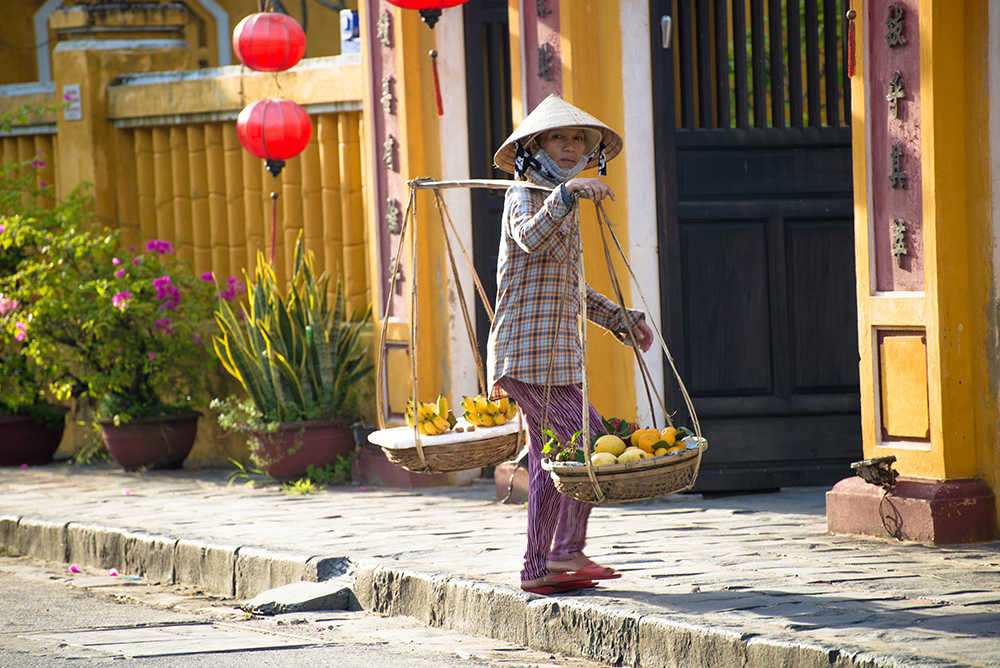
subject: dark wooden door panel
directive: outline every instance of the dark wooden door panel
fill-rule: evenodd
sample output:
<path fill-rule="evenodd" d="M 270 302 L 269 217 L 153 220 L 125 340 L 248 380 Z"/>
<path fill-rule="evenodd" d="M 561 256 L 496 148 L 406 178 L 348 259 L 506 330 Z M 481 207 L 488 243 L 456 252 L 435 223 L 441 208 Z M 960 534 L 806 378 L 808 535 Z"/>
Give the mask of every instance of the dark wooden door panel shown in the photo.
<path fill-rule="evenodd" d="M 790 322 L 794 352 L 794 391 L 799 393 L 818 392 L 851 392 L 859 384 L 855 298 L 855 277 L 853 259 L 853 223 L 849 220 L 833 221 L 788 221 L 785 229 Z"/>
<path fill-rule="evenodd" d="M 770 341 L 769 290 L 767 265 L 768 247 L 765 221 L 694 223 L 682 221 L 680 227 L 684 304 L 684 315 L 688 387 L 694 396 L 726 394 L 761 394 L 770 392 L 772 387 Z"/>
<path fill-rule="evenodd" d="M 750 0 L 734 2 L 699 0 L 650 0 L 650 25 L 659 26 L 662 15 L 672 15 L 676 31 L 673 49 L 663 50 L 659 34 L 651 35 L 663 326 L 710 443 L 696 490 L 709 491 L 831 483 L 851 473 L 848 464 L 861 453 L 857 355 L 851 156 L 848 86 L 843 71 L 843 14 L 847 0 Z M 676 404 L 676 390 L 667 387 L 668 397 Z"/>

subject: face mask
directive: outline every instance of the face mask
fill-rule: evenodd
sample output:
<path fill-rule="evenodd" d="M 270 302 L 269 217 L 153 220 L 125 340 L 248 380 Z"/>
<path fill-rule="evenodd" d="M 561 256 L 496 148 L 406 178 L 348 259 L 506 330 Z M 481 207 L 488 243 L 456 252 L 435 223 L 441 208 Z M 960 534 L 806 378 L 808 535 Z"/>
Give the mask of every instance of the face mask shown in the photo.
<path fill-rule="evenodd" d="M 568 169 L 562 169 L 544 150 L 539 149 L 532 157 L 541 169 L 530 169 L 536 177 L 546 182 L 549 186 L 554 187 L 572 178 L 581 172 L 586 166 L 589 161 L 590 156 L 586 155 L 582 156 L 578 162 L 572 167 Z"/>

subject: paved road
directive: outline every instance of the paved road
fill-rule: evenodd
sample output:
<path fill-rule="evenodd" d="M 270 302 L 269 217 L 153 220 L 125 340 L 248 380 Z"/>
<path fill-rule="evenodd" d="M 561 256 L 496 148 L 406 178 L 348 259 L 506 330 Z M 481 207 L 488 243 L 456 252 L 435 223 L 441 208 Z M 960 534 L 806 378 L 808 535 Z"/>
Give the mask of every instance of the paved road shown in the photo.
<path fill-rule="evenodd" d="M 230 601 L 194 595 L 187 588 L 158 586 L 120 579 L 119 583 L 88 568 L 76 576 L 63 569 L 18 558 L 0 557 L 0 666 L 7 668 L 49 668 L 55 666 L 123 665 L 185 667 L 259 666 L 337 666 L 341 668 L 521 668 L 596 668 L 598 664 L 520 648 L 507 643 L 429 629 L 408 618 L 386 618 L 359 612 L 326 612 L 287 614 L 264 618 L 249 618 Z"/>
<path fill-rule="evenodd" d="M 789 488 L 777 493 L 705 499 L 698 495 L 677 495 L 638 504 L 598 507 L 592 514 L 588 554 L 623 571 L 626 576 L 578 599 L 631 614 L 648 615 L 792 643 L 810 643 L 897 658 L 912 665 L 1000 666 L 1000 543 L 939 547 L 826 533 L 824 488 Z M 491 484 L 421 491 L 340 487 L 315 496 L 291 497 L 276 489 L 225 485 L 225 472 L 199 470 L 133 475 L 111 467 L 62 468 L 51 466 L 26 470 L 0 470 L 0 514 L 118 527 L 227 545 L 249 545 L 313 555 L 376 559 L 411 569 L 515 586 L 524 546 L 525 508 L 496 504 Z"/>

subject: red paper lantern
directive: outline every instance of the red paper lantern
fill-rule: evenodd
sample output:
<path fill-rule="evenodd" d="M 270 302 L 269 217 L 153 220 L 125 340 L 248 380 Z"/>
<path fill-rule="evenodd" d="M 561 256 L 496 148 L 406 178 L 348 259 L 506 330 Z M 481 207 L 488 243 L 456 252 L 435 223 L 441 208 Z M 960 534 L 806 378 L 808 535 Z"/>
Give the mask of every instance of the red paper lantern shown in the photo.
<path fill-rule="evenodd" d="M 234 51 L 241 62 L 252 69 L 259 71 L 283 71 L 295 66 L 302 58 L 305 52 L 305 34 L 300 24 L 292 17 L 282 13 L 264 12 L 249 15 L 239 22 L 233 32 L 232 42 Z"/>
<path fill-rule="evenodd" d="M 267 161 L 268 168 L 276 177 L 284 165 L 284 161 L 297 155 L 305 149 L 311 137 L 311 123 L 305 110 L 295 102 L 285 99 L 264 99 L 253 102 L 245 107 L 240 113 L 237 120 L 238 137 L 243 147 L 253 155 Z"/>
<path fill-rule="evenodd" d="M 419 10 L 422 18 L 429 27 L 433 28 L 441 14 L 442 9 L 464 4 L 467 0 L 387 0 L 389 3 L 404 9 L 414 9 Z"/>

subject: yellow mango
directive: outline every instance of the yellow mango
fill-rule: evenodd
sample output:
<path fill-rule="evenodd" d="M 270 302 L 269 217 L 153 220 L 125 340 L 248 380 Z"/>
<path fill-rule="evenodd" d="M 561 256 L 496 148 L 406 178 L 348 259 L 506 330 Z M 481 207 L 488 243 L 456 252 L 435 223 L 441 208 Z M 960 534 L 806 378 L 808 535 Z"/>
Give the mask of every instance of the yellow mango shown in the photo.
<path fill-rule="evenodd" d="M 607 452 L 617 457 L 625 451 L 627 446 L 622 439 L 614 435 L 607 434 L 599 437 L 596 442 L 594 449 L 596 453 Z"/>
<path fill-rule="evenodd" d="M 634 463 L 642 460 L 643 459 L 649 458 L 649 454 L 637 447 L 628 447 L 618 458 L 619 463 Z"/>
<path fill-rule="evenodd" d="M 610 465 L 618 463 L 617 458 L 612 454 L 608 452 L 595 452 L 591 458 L 591 463 L 596 467 Z"/>
<path fill-rule="evenodd" d="M 670 446 L 674 445 L 676 441 L 677 429 L 671 426 L 667 426 L 660 434 L 661 438 Z"/>

